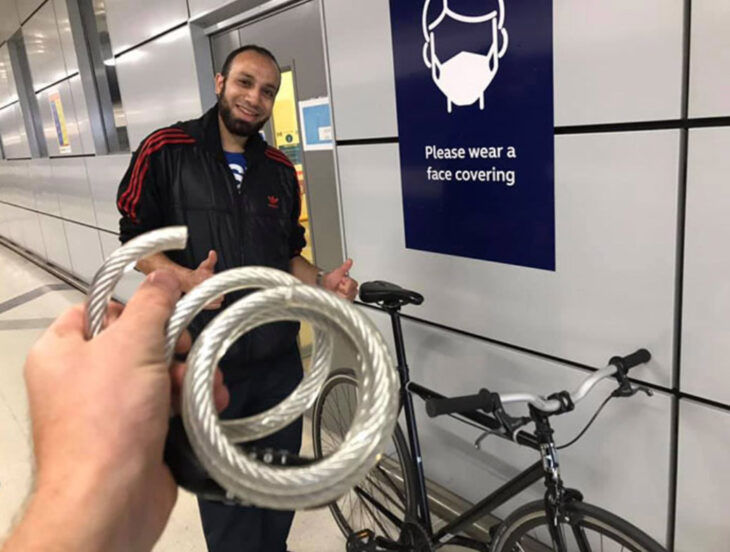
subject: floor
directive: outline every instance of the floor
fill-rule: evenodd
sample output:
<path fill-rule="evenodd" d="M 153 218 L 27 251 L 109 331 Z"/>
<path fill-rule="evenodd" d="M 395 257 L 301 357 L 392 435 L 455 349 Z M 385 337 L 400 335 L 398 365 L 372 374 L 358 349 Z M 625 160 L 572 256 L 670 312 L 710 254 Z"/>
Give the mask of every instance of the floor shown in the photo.
<path fill-rule="evenodd" d="M 32 457 L 27 406 L 22 374 L 22 369 L 27 352 L 48 325 L 68 307 L 84 300 L 84 295 L 12 251 L 0 245 L 0 346 L 2 362 L 0 366 L 0 543 L 12 526 L 30 489 Z M 344 552 L 346 542 L 327 509 L 297 512 L 288 542 L 289 548 L 295 552 Z M 206 550 L 195 499 L 189 493 L 181 492 L 167 528 L 155 547 L 154 552 L 202 552 Z M 311 440 L 306 422 L 302 453 L 311 455 Z M 441 550 L 462 550 L 456 547 L 445 547 Z"/>

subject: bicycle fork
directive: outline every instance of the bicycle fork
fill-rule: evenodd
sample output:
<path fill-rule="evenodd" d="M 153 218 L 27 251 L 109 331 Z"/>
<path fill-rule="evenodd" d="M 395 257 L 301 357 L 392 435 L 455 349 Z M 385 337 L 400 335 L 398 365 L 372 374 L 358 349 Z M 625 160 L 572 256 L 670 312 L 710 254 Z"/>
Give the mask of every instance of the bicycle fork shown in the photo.
<path fill-rule="evenodd" d="M 549 424 L 547 417 L 541 415 L 537 409 L 530 407 L 536 426 L 535 434 L 538 439 L 546 489 L 544 500 L 549 532 L 552 542 L 552 549 L 557 552 L 568 552 L 566 538 L 561 526 L 561 521 L 568 521 L 565 505 L 570 501 L 582 500 L 580 493 L 571 489 L 565 489 L 561 478 L 558 457 L 553 437 L 553 431 Z"/>

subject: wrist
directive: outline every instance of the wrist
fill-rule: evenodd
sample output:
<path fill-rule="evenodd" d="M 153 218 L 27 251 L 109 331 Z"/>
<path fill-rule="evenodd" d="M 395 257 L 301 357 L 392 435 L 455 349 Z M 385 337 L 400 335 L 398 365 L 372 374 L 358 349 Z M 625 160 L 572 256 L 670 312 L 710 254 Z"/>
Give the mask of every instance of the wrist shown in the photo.
<path fill-rule="evenodd" d="M 323 287 L 323 282 L 325 274 L 324 270 L 318 269 L 315 278 L 315 283 L 316 287 L 324 288 Z"/>

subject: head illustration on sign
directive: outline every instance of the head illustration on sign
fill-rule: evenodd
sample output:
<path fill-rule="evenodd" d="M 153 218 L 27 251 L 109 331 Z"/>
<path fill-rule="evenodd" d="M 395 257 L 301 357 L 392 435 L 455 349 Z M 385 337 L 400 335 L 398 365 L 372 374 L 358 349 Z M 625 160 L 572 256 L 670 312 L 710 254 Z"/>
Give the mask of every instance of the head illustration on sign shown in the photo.
<path fill-rule="evenodd" d="M 499 60 L 506 53 L 508 45 L 508 34 L 504 26 L 505 13 L 504 0 L 425 0 L 422 16 L 422 24 L 424 37 L 423 58 L 425 65 L 430 68 L 433 81 L 446 97 L 448 113 L 452 113 L 452 105 L 469 106 L 478 100 L 480 109 L 484 110 L 484 95 L 499 69 Z M 454 33 L 454 28 L 449 29 L 450 23 L 456 23 L 465 30 Z M 471 26 L 476 33 L 467 30 Z M 463 39 L 464 45 L 456 44 Z"/>

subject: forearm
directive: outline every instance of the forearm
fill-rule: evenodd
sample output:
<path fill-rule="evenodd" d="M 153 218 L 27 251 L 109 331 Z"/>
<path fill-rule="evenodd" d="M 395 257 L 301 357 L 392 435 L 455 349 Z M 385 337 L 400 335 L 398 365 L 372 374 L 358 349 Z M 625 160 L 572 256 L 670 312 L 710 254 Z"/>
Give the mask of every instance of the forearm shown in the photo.
<path fill-rule="evenodd" d="M 295 256 L 290 261 L 290 273 L 304 283 L 312 286 L 316 285 L 317 274 L 320 270 L 318 267 L 312 264 L 304 258 L 300 256 Z"/>
<path fill-rule="evenodd" d="M 108 549 L 109 531 L 95 518 L 98 514 L 98 505 L 93 502 L 93 489 L 84 494 L 70 482 L 65 491 L 35 491 L 31 497 L 21 520 L 1 549 L 2 552 L 94 552 Z M 73 495 L 67 492 L 72 491 Z"/>
<path fill-rule="evenodd" d="M 177 277 L 182 284 L 184 293 L 191 290 L 186 288 L 190 286 L 187 283 L 192 270 L 184 267 L 178 264 L 173 261 L 163 253 L 156 253 L 138 261 L 136 268 L 147 275 L 156 270 L 161 269 L 171 270 Z"/>

